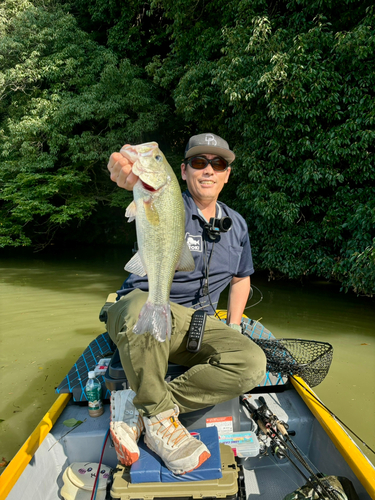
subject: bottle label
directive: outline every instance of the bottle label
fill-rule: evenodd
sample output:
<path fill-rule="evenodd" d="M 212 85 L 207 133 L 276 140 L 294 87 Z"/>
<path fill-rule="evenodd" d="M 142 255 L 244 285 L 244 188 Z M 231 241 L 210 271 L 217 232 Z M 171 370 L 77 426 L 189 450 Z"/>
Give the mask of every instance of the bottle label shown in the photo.
<path fill-rule="evenodd" d="M 102 408 L 101 393 L 101 386 L 97 386 L 89 390 L 86 389 L 86 398 L 87 396 L 89 410 L 98 410 Z"/>

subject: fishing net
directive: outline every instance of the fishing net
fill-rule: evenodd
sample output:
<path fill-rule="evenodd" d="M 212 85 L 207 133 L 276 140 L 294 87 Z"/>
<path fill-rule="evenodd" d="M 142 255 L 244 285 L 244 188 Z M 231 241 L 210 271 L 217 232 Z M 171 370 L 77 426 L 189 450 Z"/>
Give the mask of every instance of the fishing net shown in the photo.
<path fill-rule="evenodd" d="M 333 347 L 329 343 L 299 339 L 277 339 L 273 340 L 257 339 L 251 339 L 260 346 L 265 353 L 267 360 L 267 370 L 275 374 L 279 373 L 283 375 L 292 375 L 301 377 L 310 387 L 314 387 L 320 384 L 326 376 L 330 367 L 333 355 Z"/>
<path fill-rule="evenodd" d="M 259 338 L 255 335 L 249 335 L 245 327 L 244 334 L 250 337 L 265 353 L 267 360 L 267 370 L 276 375 L 288 376 L 292 375 L 301 377 L 310 387 L 314 387 L 320 384 L 326 376 L 330 367 L 333 355 L 333 348 L 331 344 L 324 342 L 299 339 L 291 339 Z"/>

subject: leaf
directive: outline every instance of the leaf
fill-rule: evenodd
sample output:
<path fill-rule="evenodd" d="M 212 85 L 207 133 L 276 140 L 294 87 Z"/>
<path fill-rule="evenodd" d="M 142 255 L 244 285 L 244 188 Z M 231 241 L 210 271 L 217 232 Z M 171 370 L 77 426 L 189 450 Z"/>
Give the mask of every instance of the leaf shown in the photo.
<path fill-rule="evenodd" d="M 63 424 L 68 427 L 74 427 L 79 425 L 83 423 L 83 422 L 74 418 L 71 418 L 64 421 Z"/>
<path fill-rule="evenodd" d="M 2 457 L 2 461 L 0 463 L 0 467 L 6 467 L 9 463 L 10 462 L 6 460 L 5 457 Z"/>

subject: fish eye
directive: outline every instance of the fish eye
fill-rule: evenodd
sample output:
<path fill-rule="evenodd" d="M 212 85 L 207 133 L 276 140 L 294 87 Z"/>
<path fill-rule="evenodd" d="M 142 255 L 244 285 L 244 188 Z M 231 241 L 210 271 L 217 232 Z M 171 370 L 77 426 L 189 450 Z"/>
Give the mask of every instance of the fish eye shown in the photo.
<path fill-rule="evenodd" d="M 155 159 L 160 162 L 160 161 L 164 160 L 163 159 L 161 155 L 157 155 L 156 154 Z"/>

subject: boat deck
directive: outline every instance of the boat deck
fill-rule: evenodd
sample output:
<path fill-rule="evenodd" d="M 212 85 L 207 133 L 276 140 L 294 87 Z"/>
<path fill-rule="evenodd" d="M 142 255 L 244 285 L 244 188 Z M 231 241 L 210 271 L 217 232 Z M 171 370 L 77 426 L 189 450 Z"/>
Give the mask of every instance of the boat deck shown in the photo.
<path fill-rule="evenodd" d="M 110 415 L 109 405 L 105 405 L 105 412 L 101 417 L 93 418 L 88 416 L 87 407 L 69 403 L 55 425 L 45 439 L 7 498 L 13 500 L 24 498 L 31 500 L 54 500 L 62 498 L 59 493 L 63 484 L 62 477 L 65 467 L 74 462 L 98 462 L 106 433 L 109 427 Z M 308 461 L 312 462 L 323 474 L 345 476 L 352 481 L 360 499 L 367 500 L 368 495 L 323 429 L 293 387 L 288 385 L 283 392 L 267 392 L 252 395 L 255 402 L 260 395 L 264 397 L 269 407 L 278 417 L 289 425 L 289 431 L 295 431 L 293 439 Z M 306 482 L 302 477 L 285 458 L 280 460 L 272 456 L 256 457 L 238 460 L 244 471 L 246 494 L 246 499 L 279 500 Z M 190 413 L 187 420 L 181 414 L 181 421 L 191 430 L 202 427 L 202 422 L 210 416 L 211 408 L 204 412 L 198 412 L 195 419 Z M 117 467 L 117 459 L 111 439 L 108 439 L 103 458 L 103 463 L 113 468 Z M 240 417 L 239 422 L 241 430 L 251 430 L 251 423 L 243 408 L 239 407 Z M 62 423 L 71 417 L 84 422 L 72 431 Z M 177 498 L 173 491 L 173 483 L 171 483 L 171 498 Z M 34 482 L 37 476 L 39 483 Z"/>

